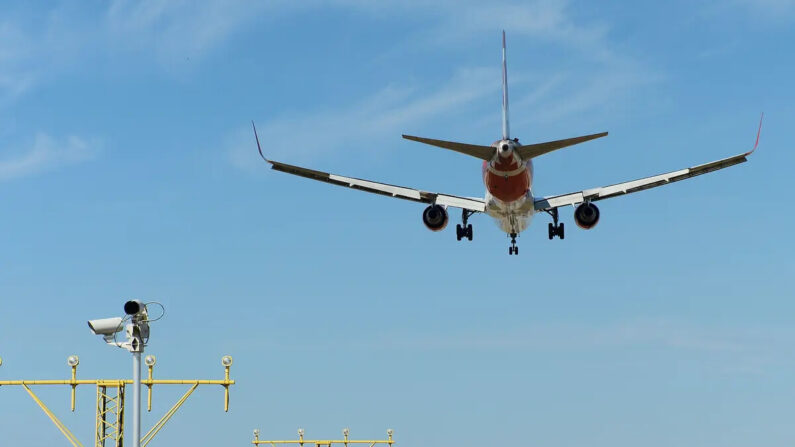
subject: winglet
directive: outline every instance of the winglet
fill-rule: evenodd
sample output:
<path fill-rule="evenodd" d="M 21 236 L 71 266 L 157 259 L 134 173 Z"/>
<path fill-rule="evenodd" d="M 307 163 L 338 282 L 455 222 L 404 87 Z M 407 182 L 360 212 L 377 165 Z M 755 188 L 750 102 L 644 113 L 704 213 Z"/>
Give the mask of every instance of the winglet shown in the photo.
<path fill-rule="evenodd" d="M 764 111 L 761 115 L 757 134 L 756 138 L 755 143 L 751 151 L 747 152 L 745 155 L 747 156 L 751 154 L 757 149 L 761 132 L 763 117 L 764 119 Z"/>
<path fill-rule="evenodd" d="M 269 161 L 264 155 L 261 148 L 260 141 L 259 141 L 255 125 L 253 120 L 251 121 L 258 149 L 260 155 L 265 161 L 270 163 L 270 159 Z"/>

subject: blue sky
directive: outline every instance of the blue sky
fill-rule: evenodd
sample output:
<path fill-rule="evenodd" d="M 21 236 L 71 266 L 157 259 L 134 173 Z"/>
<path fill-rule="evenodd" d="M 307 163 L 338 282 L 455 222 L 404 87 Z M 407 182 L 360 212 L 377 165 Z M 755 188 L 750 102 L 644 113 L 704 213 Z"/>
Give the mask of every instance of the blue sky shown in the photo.
<path fill-rule="evenodd" d="M 353 437 L 382 437 L 390 427 L 402 446 L 509 444 L 699 446 L 790 445 L 795 343 L 792 284 L 795 213 L 790 205 L 795 64 L 789 56 L 795 36 L 795 4 L 790 0 L 614 2 L 337 1 L 199 1 L 0 3 L 0 333 L 1 379 L 68 377 L 67 354 L 80 354 L 79 377 L 128 377 L 131 359 L 90 334 L 84 320 L 118 315 L 126 299 L 158 300 L 168 314 L 154 326 L 149 352 L 158 355 L 157 377 L 222 377 L 221 355 L 234 355 L 231 411 L 223 415 L 221 389 L 200 389 L 155 440 L 161 445 L 246 445 L 257 426 L 265 438 L 292 438 L 299 426 L 311 437 L 335 437 L 348 425 Z M 344 174 L 453 194 L 482 196 L 479 161 L 401 139 L 400 133 L 486 144 L 500 137 L 500 29 L 507 31 L 513 133 L 527 143 L 609 130 L 607 138 L 544 156 L 536 162 L 536 194 L 550 195 L 628 180 L 713 160 L 751 149 L 760 112 L 766 113 L 759 150 L 746 165 L 600 204 L 603 219 L 593 231 L 579 231 L 565 209 L 566 240 L 547 241 L 544 215 L 519 240 L 521 256 L 506 256 L 507 239 L 486 216 L 474 216 L 475 241 L 456 243 L 453 228 L 434 234 L 420 224 L 421 205 L 319 184 L 268 170 L 257 154 L 248 121 L 256 120 L 265 151 L 274 159 Z M 65 445 L 63 438 L 21 389 L 1 388 L 0 432 L 16 446 Z M 68 413 L 68 389 L 41 390 L 40 395 L 87 446 L 93 433 L 94 389 L 79 388 L 77 413 Z M 143 418 L 147 428 L 185 391 L 157 388 L 153 412 Z"/>

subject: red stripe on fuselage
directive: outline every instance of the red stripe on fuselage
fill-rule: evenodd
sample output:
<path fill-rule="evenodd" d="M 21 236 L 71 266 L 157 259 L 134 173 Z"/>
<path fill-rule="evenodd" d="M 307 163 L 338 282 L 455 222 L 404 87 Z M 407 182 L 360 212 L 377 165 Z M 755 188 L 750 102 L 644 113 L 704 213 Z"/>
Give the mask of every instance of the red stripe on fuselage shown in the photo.
<path fill-rule="evenodd" d="M 532 172 L 528 162 L 521 164 L 512 159 L 498 159 L 489 170 L 489 162 L 484 162 L 482 169 L 483 180 L 486 187 L 490 194 L 502 202 L 513 202 L 525 196 L 530 189 L 532 181 Z"/>

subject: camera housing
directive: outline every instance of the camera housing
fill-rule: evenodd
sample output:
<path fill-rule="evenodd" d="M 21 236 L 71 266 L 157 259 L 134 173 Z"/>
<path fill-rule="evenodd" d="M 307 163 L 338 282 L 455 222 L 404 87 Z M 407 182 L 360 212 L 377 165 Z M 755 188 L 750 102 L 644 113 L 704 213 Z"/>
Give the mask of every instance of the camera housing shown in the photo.
<path fill-rule="evenodd" d="M 105 336 L 112 335 L 124 329 L 122 322 L 123 321 L 121 317 L 112 317 L 114 318 L 109 318 L 90 320 L 88 322 L 88 326 L 95 335 L 103 335 Z"/>

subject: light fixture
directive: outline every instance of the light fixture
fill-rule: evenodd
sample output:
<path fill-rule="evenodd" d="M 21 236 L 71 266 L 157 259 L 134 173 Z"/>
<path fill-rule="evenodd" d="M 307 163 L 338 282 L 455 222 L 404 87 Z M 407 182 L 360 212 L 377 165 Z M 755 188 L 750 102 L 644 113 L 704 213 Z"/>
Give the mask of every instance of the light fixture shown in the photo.
<path fill-rule="evenodd" d="M 233 361 L 233 360 L 232 356 L 227 355 L 222 357 L 222 365 L 225 367 L 229 367 L 232 365 Z"/>
<path fill-rule="evenodd" d="M 387 433 L 390 438 L 393 434 L 393 431 L 391 428 L 387 430 Z"/>
<path fill-rule="evenodd" d="M 147 355 L 144 360 L 145 364 L 149 367 L 153 367 L 156 363 L 156 357 L 153 355 Z"/>
<path fill-rule="evenodd" d="M 298 435 L 301 437 L 305 436 L 304 435 L 304 430 L 303 428 L 299 428 L 298 431 Z"/>
<path fill-rule="evenodd" d="M 260 433 L 260 430 L 258 429 L 254 429 L 253 432 L 254 437 L 258 438 Z"/>
<path fill-rule="evenodd" d="M 73 367 L 73 368 L 79 365 L 79 357 L 76 355 L 71 355 L 67 358 L 67 362 L 68 366 Z"/>
<path fill-rule="evenodd" d="M 347 438 L 349 434 L 349 428 L 345 428 L 342 430 L 343 436 L 345 436 Z"/>

